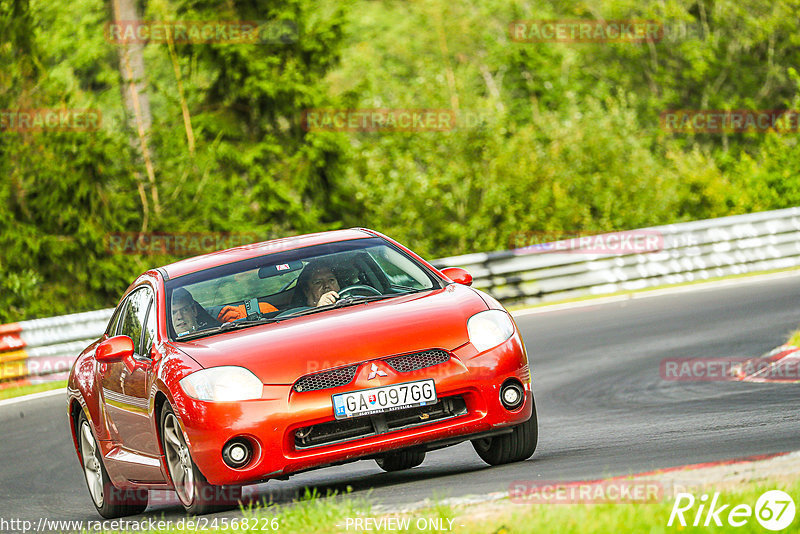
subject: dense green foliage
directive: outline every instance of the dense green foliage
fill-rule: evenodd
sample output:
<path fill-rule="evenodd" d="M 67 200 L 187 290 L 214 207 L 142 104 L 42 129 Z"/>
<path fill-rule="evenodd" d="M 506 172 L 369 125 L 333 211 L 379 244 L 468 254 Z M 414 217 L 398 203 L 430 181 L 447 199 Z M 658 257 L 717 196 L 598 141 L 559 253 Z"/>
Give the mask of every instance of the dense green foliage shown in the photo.
<path fill-rule="evenodd" d="M 564 8 L 561 2 L 436 0 L 229 0 L 151 0 L 138 2 L 144 20 L 256 20 L 295 29 L 287 38 L 247 44 L 149 44 L 145 46 L 146 90 L 153 118 L 148 140 L 154 171 L 152 184 L 126 113 L 117 47 L 103 34 L 112 9 L 104 0 L 0 0 L 0 111 L 42 108 L 102 110 L 104 126 L 98 131 L 0 131 L 0 322 L 112 306 L 136 274 L 177 257 L 109 253 L 110 232 L 251 232 L 265 238 L 351 226 L 367 226 L 389 234 L 429 257 L 508 248 L 511 237 L 521 232 L 625 229 L 797 205 L 800 201 L 800 153 L 796 134 L 673 134 L 659 128 L 659 113 L 669 109 L 798 109 L 800 0 L 727 0 L 578 3 Z M 507 27 L 513 20 L 598 19 L 650 19 L 664 23 L 665 37 L 656 43 L 520 43 L 511 41 Z M 306 132 L 301 120 L 304 109 L 453 109 L 459 119 L 458 128 L 442 132 Z"/>

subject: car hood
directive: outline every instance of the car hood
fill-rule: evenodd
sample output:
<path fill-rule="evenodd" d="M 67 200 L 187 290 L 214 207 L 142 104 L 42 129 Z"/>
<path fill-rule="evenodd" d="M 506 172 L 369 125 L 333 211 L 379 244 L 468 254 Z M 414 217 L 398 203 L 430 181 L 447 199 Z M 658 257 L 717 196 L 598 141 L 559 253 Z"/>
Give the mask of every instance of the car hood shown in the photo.
<path fill-rule="evenodd" d="M 453 350 L 469 341 L 466 324 L 469 317 L 488 308 L 482 298 L 469 287 L 452 284 L 443 289 L 341 308 L 220 334 L 185 342 L 174 342 L 175 346 L 206 368 L 227 365 L 241 366 L 250 369 L 266 384 L 292 384 L 301 376 L 323 370 L 396 354 L 439 348 Z"/>

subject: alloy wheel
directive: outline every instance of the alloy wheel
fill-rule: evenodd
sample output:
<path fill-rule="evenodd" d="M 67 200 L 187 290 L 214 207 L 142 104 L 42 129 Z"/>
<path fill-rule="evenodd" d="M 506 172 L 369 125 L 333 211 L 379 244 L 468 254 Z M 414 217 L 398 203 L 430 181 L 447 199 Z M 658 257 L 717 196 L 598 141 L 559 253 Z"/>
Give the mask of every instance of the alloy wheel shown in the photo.
<path fill-rule="evenodd" d="M 194 495 L 194 475 L 192 462 L 188 447 L 177 419 L 174 414 L 168 413 L 164 420 L 164 439 L 166 462 L 178 496 L 182 503 L 187 506 L 191 505 Z"/>
<path fill-rule="evenodd" d="M 102 507 L 104 498 L 102 472 L 97 452 L 97 446 L 88 423 L 84 420 L 82 423 L 80 431 L 80 444 L 84 467 L 84 471 L 90 493 L 95 503 L 98 507 Z"/>

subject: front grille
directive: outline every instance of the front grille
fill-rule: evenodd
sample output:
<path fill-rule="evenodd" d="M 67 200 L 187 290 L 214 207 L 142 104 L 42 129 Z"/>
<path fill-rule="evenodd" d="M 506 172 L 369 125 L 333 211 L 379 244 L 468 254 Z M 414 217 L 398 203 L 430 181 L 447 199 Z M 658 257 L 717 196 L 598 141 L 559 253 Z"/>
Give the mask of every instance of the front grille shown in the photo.
<path fill-rule="evenodd" d="M 346 367 L 338 368 L 304 376 L 294 384 L 293 389 L 298 392 L 307 392 L 339 387 L 349 384 L 354 378 L 360 363 Z M 450 353 L 440 349 L 432 349 L 421 352 L 390 357 L 382 360 L 396 372 L 406 373 L 423 369 L 444 363 L 450 359 Z"/>
<path fill-rule="evenodd" d="M 294 384 L 293 389 L 298 392 L 306 392 L 338 387 L 349 384 L 354 378 L 359 365 L 351 365 L 353 366 L 344 367 L 330 370 L 319 373 L 303 376 Z"/>
<path fill-rule="evenodd" d="M 398 356 L 385 359 L 384 362 L 397 372 L 410 372 L 434 366 L 445 362 L 450 359 L 450 355 L 446 351 L 438 349 L 433 349 L 422 352 Z"/>
<path fill-rule="evenodd" d="M 305 449 L 323 446 L 367 437 L 433 423 L 467 414 L 466 401 L 460 396 L 444 397 L 434 404 L 393 411 L 372 415 L 332 421 L 298 429 L 295 433 L 295 449 Z"/>

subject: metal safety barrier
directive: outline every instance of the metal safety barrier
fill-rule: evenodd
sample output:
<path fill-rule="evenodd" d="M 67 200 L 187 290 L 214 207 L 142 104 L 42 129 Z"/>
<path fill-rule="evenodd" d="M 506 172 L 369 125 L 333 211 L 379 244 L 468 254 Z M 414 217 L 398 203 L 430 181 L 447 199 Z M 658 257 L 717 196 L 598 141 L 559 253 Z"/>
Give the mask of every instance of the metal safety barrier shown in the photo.
<path fill-rule="evenodd" d="M 103 310 L 52 317 L 0 325 L 0 381 L 4 381 L 25 379 L 32 383 L 41 381 L 65 378 L 77 355 L 104 332 L 113 309 Z"/>
<path fill-rule="evenodd" d="M 794 268 L 800 266 L 800 207 L 698 221 L 536 244 L 507 251 L 471 254 L 439 259 L 432 262 L 437 268 L 463 267 L 473 275 L 473 287 L 486 291 L 507 305 L 529 305 L 570 298 L 605 294 L 753 272 Z M 0 325 L 0 384 L 12 380 L 34 382 L 64 377 L 80 351 L 102 335 L 114 309 L 102 310 Z M 638 236 L 645 250 L 638 250 L 630 243 Z M 598 243 L 602 243 L 603 253 L 596 253 Z"/>
<path fill-rule="evenodd" d="M 580 238 L 498 252 L 471 254 L 441 259 L 431 262 L 438 268 L 463 267 L 473 275 L 473 287 L 487 291 L 505 304 L 531 305 L 550 301 L 641 289 L 651 287 L 761 271 L 787 269 L 800 266 L 800 207 L 780 210 L 675 224 L 585 238 L 591 242 L 595 237 L 609 249 L 609 243 L 619 243 L 623 237 L 637 234 L 645 240 L 655 236 L 659 245 L 641 253 L 583 253 L 593 245 L 582 248 Z"/>

